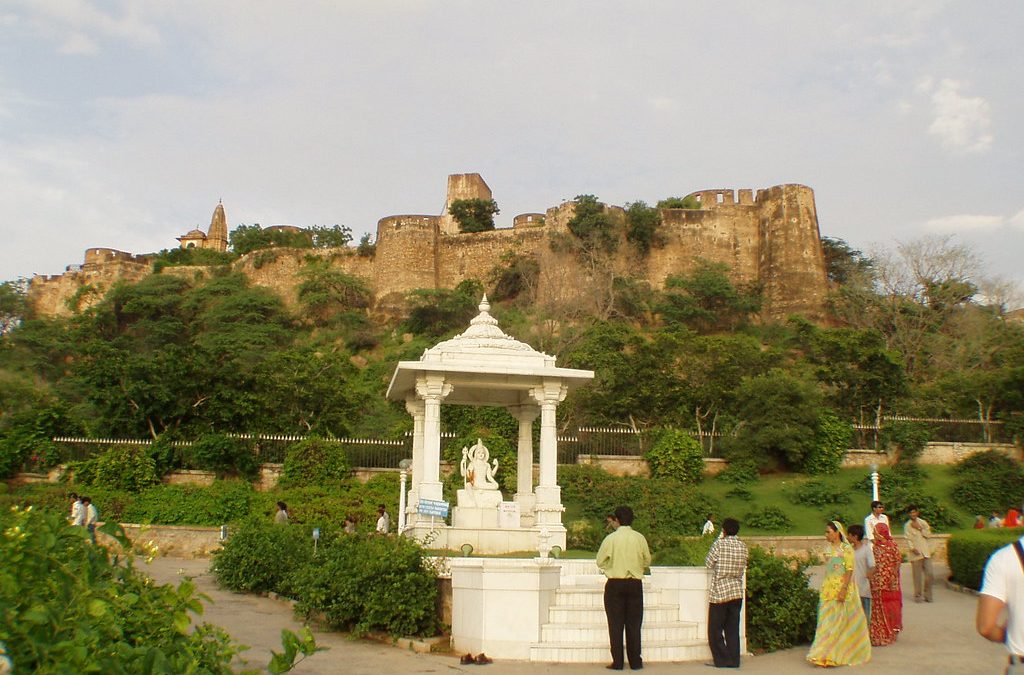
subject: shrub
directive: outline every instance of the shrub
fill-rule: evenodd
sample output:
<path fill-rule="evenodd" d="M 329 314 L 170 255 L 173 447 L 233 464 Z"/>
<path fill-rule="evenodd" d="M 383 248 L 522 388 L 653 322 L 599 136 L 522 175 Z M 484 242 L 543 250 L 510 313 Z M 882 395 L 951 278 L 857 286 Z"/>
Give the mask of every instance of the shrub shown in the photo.
<path fill-rule="evenodd" d="M 271 500 L 269 496 L 256 492 L 248 482 L 239 480 L 219 480 L 206 487 L 190 485 L 158 485 L 142 492 L 123 507 L 119 517 L 123 522 L 174 525 L 216 526 L 243 520 L 256 514 L 265 515 L 269 511 Z"/>
<path fill-rule="evenodd" d="M 653 476 L 671 478 L 687 483 L 697 483 L 702 480 L 704 471 L 703 452 L 702 447 L 698 441 L 684 431 L 676 429 L 662 429 L 656 435 L 656 439 L 645 455 Z"/>
<path fill-rule="evenodd" d="M 155 468 L 157 475 L 162 477 L 176 470 L 181 468 L 181 454 L 170 438 L 165 435 L 161 435 L 147 447 L 147 454 L 153 459 Z"/>
<path fill-rule="evenodd" d="M 279 485 L 285 487 L 296 485 L 318 485 L 343 480 L 349 477 L 351 470 L 345 451 L 339 443 L 333 441 L 315 437 L 309 437 L 290 447 L 287 452 Z"/>
<path fill-rule="evenodd" d="M 841 420 L 832 410 L 826 410 L 818 418 L 815 436 L 815 445 L 808 455 L 804 462 L 803 471 L 809 474 L 835 474 L 839 469 L 853 436 L 853 429 L 850 423 Z"/>
<path fill-rule="evenodd" d="M 68 527 L 61 514 L 15 509 L 0 513 L 0 530 L 9 534 L 0 539 L 0 637 L 15 672 L 96 672 L 119 673 L 142 672 L 200 672 L 225 675 L 233 672 L 229 665 L 240 650 L 223 630 L 204 623 L 191 631 L 189 627 L 191 616 L 203 611 L 192 582 L 185 579 L 178 587 L 153 585 L 149 578 L 135 569 L 131 557 L 115 557 L 104 548 L 89 544 L 84 528 Z M 117 526 L 105 525 L 102 529 L 128 543 Z"/>
<path fill-rule="evenodd" d="M 850 499 L 847 495 L 820 481 L 814 480 L 797 485 L 790 494 L 790 500 L 793 504 L 817 507 L 835 504 L 848 504 Z"/>
<path fill-rule="evenodd" d="M 769 506 L 750 511 L 745 515 L 744 524 L 750 528 L 754 529 L 772 531 L 784 531 L 792 527 L 792 523 L 786 513 L 779 508 L 774 506 Z"/>
<path fill-rule="evenodd" d="M 495 226 L 493 216 L 500 212 L 497 203 L 492 199 L 470 198 L 472 199 L 459 199 L 453 200 L 448 209 L 449 213 L 458 224 L 461 233 L 472 233 L 493 230 Z"/>
<path fill-rule="evenodd" d="M 255 454 L 246 442 L 223 434 L 207 434 L 185 449 L 185 454 L 196 468 L 216 473 L 219 477 L 232 476 L 239 476 L 247 478 L 255 478 L 258 473 L 259 465 Z"/>
<path fill-rule="evenodd" d="M 923 424 L 911 422 L 895 422 L 883 428 L 882 435 L 882 440 L 886 447 L 897 450 L 899 462 L 913 462 L 920 456 L 930 439 L 930 430 Z"/>
<path fill-rule="evenodd" d="M 928 521 L 933 530 L 940 530 L 960 527 L 960 517 L 953 511 L 933 496 L 925 494 L 918 485 L 913 487 L 897 487 L 889 491 L 886 503 L 893 528 L 902 528 L 903 522 L 908 518 L 909 505 L 916 505 L 920 511 L 921 517 Z"/>
<path fill-rule="evenodd" d="M 76 481 L 85 485 L 132 492 L 138 492 L 159 482 L 154 460 L 149 456 L 145 448 L 139 446 L 117 445 L 106 450 L 102 453 L 74 467 Z"/>
<path fill-rule="evenodd" d="M 736 484 L 746 484 L 758 482 L 759 476 L 759 471 L 756 462 L 749 460 L 737 460 L 729 463 L 726 469 L 721 472 L 717 475 L 717 479 L 727 483 Z"/>
<path fill-rule="evenodd" d="M 263 592 L 272 591 L 290 595 L 289 577 L 313 556 L 313 540 L 304 527 L 276 525 L 265 520 L 252 519 L 244 522 L 229 535 L 222 548 L 214 552 L 214 573 L 219 585 L 234 591 Z"/>
<path fill-rule="evenodd" d="M 951 493 L 957 504 L 975 514 L 987 514 L 993 511 L 1003 512 L 1008 505 L 1008 501 L 1024 493 L 1024 475 L 1018 462 L 997 451 L 990 450 L 985 452 L 972 455 L 958 462 L 954 467 L 955 482 Z"/>
<path fill-rule="evenodd" d="M 681 538 L 672 545 L 658 549 L 652 554 L 652 565 L 665 566 L 703 566 L 709 550 L 714 541 L 713 536 L 694 538 Z"/>
<path fill-rule="evenodd" d="M 1009 529 L 992 529 L 970 530 L 952 535 L 948 541 L 947 558 L 952 580 L 974 590 L 980 589 L 984 567 L 992 553 L 1003 546 L 1012 542 L 1021 536 L 1021 530 L 1017 528 Z"/>
<path fill-rule="evenodd" d="M 594 521 L 583 519 L 568 522 L 567 533 L 567 548 L 572 549 L 591 551 L 596 551 L 600 545 L 603 537 L 606 533 Z"/>
<path fill-rule="evenodd" d="M 815 635 L 818 594 L 808 588 L 808 578 L 805 571 L 810 563 L 794 558 L 775 556 L 758 548 L 751 548 L 747 574 L 747 638 L 751 647 L 757 650 L 774 651 L 809 642 Z"/>
<path fill-rule="evenodd" d="M 374 630 L 383 630 L 395 636 L 434 635 L 439 630 L 435 607 L 437 592 L 435 575 L 424 567 L 422 550 L 416 542 L 404 537 L 393 538 L 374 535 L 351 535 L 338 537 L 322 548 L 318 556 L 296 573 L 294 583 L 298 611 L 307 615 L 321 611 L 330 627 L 349 630 L 358 635 Z"/>
<path fill-rule="evenodd" d="M 753 494 L 747 487 L 739 486 L 729 490 L 726 494 L 726 498 L 730 498 L 744 500 L 750 500 L 753 498 Z"/>

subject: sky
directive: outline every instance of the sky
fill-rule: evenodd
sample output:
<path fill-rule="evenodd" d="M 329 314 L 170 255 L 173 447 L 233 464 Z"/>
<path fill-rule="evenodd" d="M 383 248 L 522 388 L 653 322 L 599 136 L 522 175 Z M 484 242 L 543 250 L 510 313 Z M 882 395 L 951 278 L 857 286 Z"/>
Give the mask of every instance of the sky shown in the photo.
<path fill-rule="evenodd" d="M 0 0 L 0 281 L 61 272 L 93 246 L 139 253 L 175 247 L 176 237 L 197 226 L 206 229 L 218 200 L 223 200 L 229 224 L 347 225 L 357 239 L 388 214 L 441 214 L 448 173 L 481 173 L 501 209 L 496 223 L 508 227 L 517 213 L 540 212 L 583 193 L 611 204 L 656 200 L 704 189 L 753 188 L 799 182 L 814 188 L 821 232 L 867 252 L 932 235 L 949 236 L 979 253 L 988 274 L 1024 285 L 1024 40 L 1024 3 L 1010 1 L 709 2 L 500 1 L 233 1 Z"/>

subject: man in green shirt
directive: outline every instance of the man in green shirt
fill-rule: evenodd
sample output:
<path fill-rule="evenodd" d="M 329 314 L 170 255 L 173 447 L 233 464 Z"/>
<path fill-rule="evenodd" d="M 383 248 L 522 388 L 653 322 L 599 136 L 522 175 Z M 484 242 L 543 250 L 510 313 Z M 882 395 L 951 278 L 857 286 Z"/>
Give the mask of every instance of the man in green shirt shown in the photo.
<path fill-rule="evenodd" d="M 612 661 L 608 668 L 622 671 L 626 658 L 634 671 L 643 668 L 641 653 L 641 629 L 643 617 L 643 571 L 650 565 L 651 556 L 646 538 L 631 528 L 635 514 L 629 506 L 616 507 L 614 515 L 619 527 L 604 539 L 597 554 L 596 562 L 598 567 L 607 578 L 604 594 L 604 605 L 608 623 Z M 623 648 L 623 635 L 625 631 L 625 655 Z"/>

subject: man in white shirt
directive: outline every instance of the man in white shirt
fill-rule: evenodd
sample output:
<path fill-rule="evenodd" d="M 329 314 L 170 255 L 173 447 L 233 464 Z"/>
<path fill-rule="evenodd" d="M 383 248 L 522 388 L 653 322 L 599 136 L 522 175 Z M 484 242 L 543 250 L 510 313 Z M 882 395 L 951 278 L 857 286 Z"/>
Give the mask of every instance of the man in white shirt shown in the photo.
<path fill-rule="evenodd" d="M 72 526 L 84 526 L 85 510 L 79 497 L 76 493 L 71 493 L 70 497 L 71 501 L 71 509 L 69 521 Z"/>
<path fill-rule="evenodd" d="M 864 542 L 864 528 L 856 523 L 848 527 L 848 537 L 854 549 L 855 564 L 854 577 L 865 615 L 870 625 L 871 611 L 871 594 L 870 581 L 874 576 L 876 564 L 873 553 L 872 546 Z"/>
<path fill-rule="evenodd" d="M 991 641 L 1005 644 L 1009 655 L 1009 663 L 1004 673 L 1018 675 L 1024 672 L 1024 549 L 1022 545 L 1024 538 L 1001 548 L 991 555 L 984 570 L 982 585 L 979 596 L 976 617 L 976 629 L 980 635 Z M 1005 608 L 1007 619 L 1006 623 L 1000 623 L 1000 618 Z"/>
<path fill-rule="evenodd" d="M 706 521 L 703 526 L 701 536 L 705 536 L 710 534 L 714 534 L 715 530 L 713 519 L 713 515 L 709 514 Z"/>
<path fill-rule="evenodd" d="M 378 511 L 379 517 L 377 521 L 376 528 L 376 533 L 386 534 L 390 531 L 390 517 L 386 510 L 385 504 L 379 504 Z"/>
<path fill-rule="evenodd" d="M 871 514 L 864 519 L 865 539 L 870 542 L 874 540 L 874 527 L 880 523 L 890 524 L 887 516 L 884 512 L 885 508 L 881 501 L 876 500 L 871 502 Z"/>

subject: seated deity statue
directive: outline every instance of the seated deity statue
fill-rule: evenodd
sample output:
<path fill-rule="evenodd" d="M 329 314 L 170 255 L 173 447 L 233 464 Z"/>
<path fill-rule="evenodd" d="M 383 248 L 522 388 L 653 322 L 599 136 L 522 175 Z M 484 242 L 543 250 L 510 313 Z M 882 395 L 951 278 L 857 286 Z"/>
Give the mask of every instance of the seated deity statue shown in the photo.
<path fill-rule="evenodd" d="M 477 443 L 470 447 L 464 447 L 462 451 L 462 459 L 460 463 L 460 472 L 465 482 L 465 488 L 458 491 L 459 504 L 465 506 L 496 506 L 501 500 L 501 495 L 498 484 L 494 477 L 499 465 L 497 458 L 488 463 L 489 451 L 479 438 Z"/>

